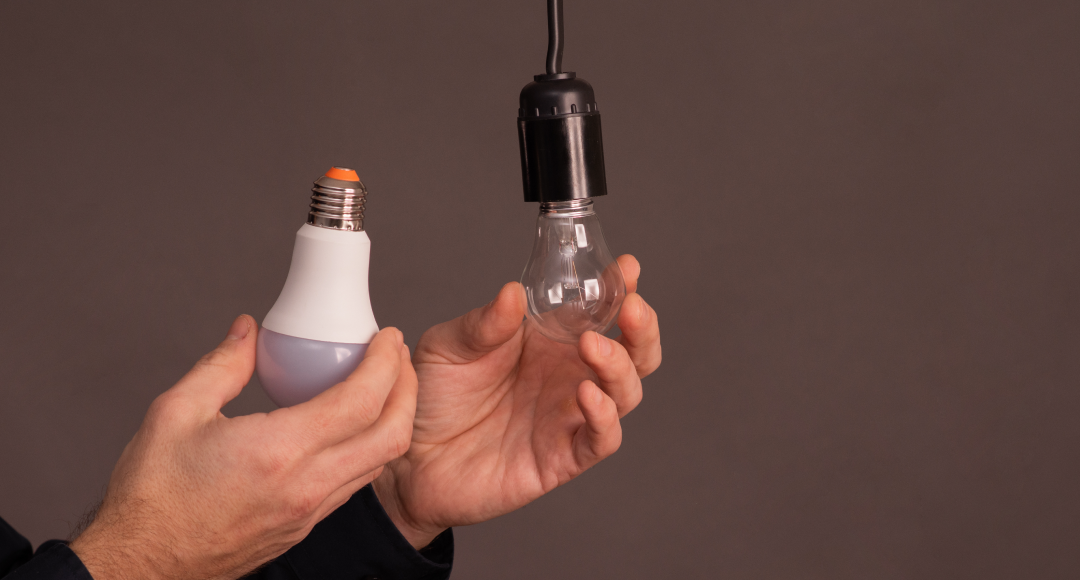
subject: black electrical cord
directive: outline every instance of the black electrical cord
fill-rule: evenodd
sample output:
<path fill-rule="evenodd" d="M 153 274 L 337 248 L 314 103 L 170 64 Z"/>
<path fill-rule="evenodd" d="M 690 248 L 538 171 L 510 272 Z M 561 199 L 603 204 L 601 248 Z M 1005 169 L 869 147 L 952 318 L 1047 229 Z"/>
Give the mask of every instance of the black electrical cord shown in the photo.
<path fill-rule="evenodd" d="M 546 71 L 548 75 L 558 74 L 562 72 L 563 35 L 563 19 L 562 0 L 547 0 L 548 12 L 548 22 L 549 42 L 548 47 Z"/>
<path fill-rule="evenodd" d="M 562 61 L 564 37 L 562 0 L 547 0 L 549 40 L 545 74 L 534 75 L 533 80 L 522 88 L 518 101 L 518 130 L 524 200 L 530 202 L 568 202 L 607 195 L 606 179 L 599 112 L 592 86 L 573 72 L 563 72 Z"/>

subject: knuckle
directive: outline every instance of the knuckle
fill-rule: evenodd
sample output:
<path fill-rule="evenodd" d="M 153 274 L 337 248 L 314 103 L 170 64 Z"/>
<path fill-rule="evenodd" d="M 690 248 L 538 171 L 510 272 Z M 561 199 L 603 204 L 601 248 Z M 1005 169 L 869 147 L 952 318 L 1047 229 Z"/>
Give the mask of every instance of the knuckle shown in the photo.
<path fill-rule="evenodd" d="M 294 494 L 286 504 L 287 510 L 287 517 L 293 521 L 300 521 L 305 520 L 313 514 L 322 502 L 322 496 L 315 489 L 304 489 Z"/>
<path fill-rule="evenodd" d="M 635 361 L 630 349 L 625 345 L 615 342 L 618 355 L 618 369 L 623 373 L 635 371 Z"/>
<path fill-rule="evenodd" d="M 659 327 L 659 318 L 657 313 L 654 308 L 643 299 L 641 301 L 641 305 L 643 312 L 643 317 L 650 325 Z"/>
<path fill-rule="evenodd" d="M 408 450 L 411 444 L 411 423 L 407 426 L 396 421 L 388 421 L 378 436 L 378 440 L 382 440 L 382 455 L 380 459 L 385 462 L 398 458 L 405 454 Z"/>
<path fill-rule="evenodd" d="M 198 360 L 195 367 L 209 369 L 226 367 L 227 365 L 228 355 L 219 348 L 208 353 Z"/>
<path fill-rule="evenodd" d="M 146 415 L 147 422 L 152 426 L 170 423 L 176 419 L 190 415 L 193 410 L 193 405 L 191 401 L 176 390 L 170 389 L 156 398 L 151 404 Z"/>
<path fill-rule="evenodd" d="M 622 439 L 621 425 L 617 425 L 608 436 L 603 437 L 596 441 L 593 451 L 596 456 L 597 461 L 602 460 L 614 454 L 621 447 Z"/>
<path fill-rule="evenodd" d="M 412 424 L 410 420 L 406 425 L 400 425 L 392 427 L 388 435 L 388 448 L 394 459 L 406 453 L 411 445 L 412 433 Z"/>
<path fill-rule="evenodd" d="M 650 357 L 645 361 L 638 365 L 638 375 L 643 378 L 657 370 L 662 362 L 662 355 L 658 345 L 658 347 L 654 356 Z"/>
<path fill-rule="evenodd" d="M 381 403 L 373 398 L 366 389 L 356 397 L 352 402 L 350 415 L 366 424 L 370 424 L 377 420 L 381 413 L 382 407 Z"/>
<path fill-rule="evenodd" d="M 271 480 L 279 479 L 285 477 L 292 472 L 297 462 L 296 455 L 289 447 L 278 445 L 271 445 L 258 457 L 257 466 L 262 475 Z"/>
<path fill-rule="evenodd" d="M 344 413 L 342 408 L 335 406 L 328 408 L 320 409 L 318 413 L 311 414 L 310 420 L 310 427 L 305 430 L 313 440 L 319 434 L 326 433 L 338 426 L 345 418 Z"/>
<path fill-rule="evenodd" d="M 166 418 L 170 415 L 169 410 L 173 403 L 174 397 L 171 391 L 167 391 L 153 400 L 148 409 L 146 417 L 148 422 L 157 422 Z"/>
<path fill-rule="evenodd" d="M 617 452 L 621 446 L 622 438 L 620 437 L 616 437 L 608 444 L 601 455 L 602 458 L 605 458 Z"/>
<path fill-rule="evenodd" d="M 259 468 L 262 474 L 271 478 L 276 478 L 288 471 L 288 463 L 280 454 L 272 453 L 264 457 L 259 463 Z"/>

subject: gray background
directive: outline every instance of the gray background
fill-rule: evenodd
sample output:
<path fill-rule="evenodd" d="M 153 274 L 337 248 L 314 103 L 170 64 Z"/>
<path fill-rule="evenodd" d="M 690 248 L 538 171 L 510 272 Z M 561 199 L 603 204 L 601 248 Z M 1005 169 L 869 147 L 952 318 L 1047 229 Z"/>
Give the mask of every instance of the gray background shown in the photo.
<path fill-rule="evenodd" d="M 612 251 L 635 253 L 643 264 L 641 291 L 660 313 L 665 358 L 640 408 L 628 417 L 621 451 L 572 483 L 510 516 L 458 531 L 458 578 L 1074 578 L 1080 575 L 1080 260 L 1080 2 L 906 0 L 793 2 L 566 0 L 566 67 L 594 83 L 603 114 L 610 196 L 597 204 Z M 412 344 L 426 327 L 489 301 L 503 282 L 518 278 L 529 253 L 535 208 L 522 202 L 515 124 L 517 92 L 542 68 L 546 43 L 544 2 L 473 2 L 1 2 L 0 19 L 0 513 L 35 542 L 66 534 L 85 508 L 100 497 L 113 463 L 151 400 L 220 340 L 235 314 L 265 315 L 285 279 L 294 233 L 305 217 L 309 183 L 333 164 L 356 166 L 371 191 L 367 226 L 373 241 L 371 288 L 378 321 L 401 327 Z M 240 414 L 271 407 L 255 381 L 228 410 Z"/>

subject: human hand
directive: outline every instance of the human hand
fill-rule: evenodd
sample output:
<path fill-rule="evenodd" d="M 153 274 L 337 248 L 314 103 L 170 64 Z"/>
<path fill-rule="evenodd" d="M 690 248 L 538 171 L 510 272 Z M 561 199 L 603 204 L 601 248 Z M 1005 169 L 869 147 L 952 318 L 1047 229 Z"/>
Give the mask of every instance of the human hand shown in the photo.
<path fill-rule="evenodd" d="M 620 418 L 637 406 L 642 397 L 641 379 L 660 365 L 661 353 L 657 315 L 636 292 L 640 266 L 631 255 L 618 258 L 628 291 L 617 321 L 623 335 L 615 341 L 590 331 L 582 336 L 576 346 L 549 341 L 524 320 L 524 303 L 519 283 L 506 284 L 491 304 L 428 330 L 420 340 L 413 360 L 421 387 L 411 446 L 404 456 L 391 462 L 373 485 L 381 503 L 404 536 L 419 549 L 448 527 L 482 522 L 517 509 L 565 483 L 617 450 L 621 442 Z"/>
<path fill-rule="evenodd" d="M 305 537 L 313 526 L 377 476 L 386 462 L 401 455 L 409 445 L 416 399 L 417 380 L 399 330 L 383 329 L 373 340 L 358 368 L 345 380 L 304 404 L 259 414 L 227 419 L 219 410 L 239 393 L 253 373 L 256 348 L 256 322 L 245 314 L 234 321 L 226 339 L 174 386 L 154 400 L 138 432 L 126 447 L 112 474 L 104 501 L 93 523 L 70 545 L 96 579 L 235 579 L 277 556 Z"/>

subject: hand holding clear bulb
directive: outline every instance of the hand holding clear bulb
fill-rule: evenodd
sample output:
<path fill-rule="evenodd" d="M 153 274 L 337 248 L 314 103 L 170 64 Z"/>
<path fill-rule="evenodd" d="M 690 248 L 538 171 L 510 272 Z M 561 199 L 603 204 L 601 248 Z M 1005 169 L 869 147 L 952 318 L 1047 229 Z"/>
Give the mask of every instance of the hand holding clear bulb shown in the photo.
<path fill-rule="evenodd" d="M 424 546 L 448 527 L 479 523 L 513 511 L 573 479 L 617 450 L 623 437 L 620 420 L 643 400 L 642 379 L 660 366 L 662 355 L 657 314 L 636 291 L 641 267 L 633 257 L 625 254 L 617 260 L 628 290 L 616 320 L 622 333 L 617 340 L 586 332 L 574 346 L 541 338 L 538 325 L 523 320 L 526 310 L 521 287 L 511 281 L 490 304 L 425 331 L 417 345 L 413 359 L 420 386 L 412 443 L 404 456 L 389 463 L 373 486 L 386 512 L 414 547 Z"/>

